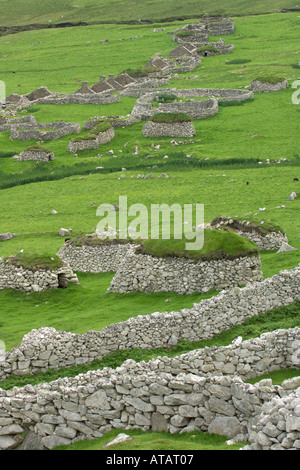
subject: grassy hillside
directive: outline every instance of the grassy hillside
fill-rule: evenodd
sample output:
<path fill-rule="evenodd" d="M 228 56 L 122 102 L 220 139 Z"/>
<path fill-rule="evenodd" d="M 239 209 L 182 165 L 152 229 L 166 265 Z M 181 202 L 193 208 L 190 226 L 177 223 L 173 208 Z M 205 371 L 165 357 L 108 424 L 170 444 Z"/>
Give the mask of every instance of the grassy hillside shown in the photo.
<path fill-rule="evenodd" d="M 205 14 L 216 15 L 245 15 L 275 12 L 282 9 L 289 9 L 300 8 L 295 0 L 249 0 L 217 0 L 213 2 L 209 0 L 189 1 L 180 0 L 176 2 L 169 0 L 162 2 L 158 0 L 130 0 L 126 2 L 126 8 L 122 0 L 62 0 L 50 1 L 42 0 L 38 3 L 34 0 L 0 0 L 1 16 L 0 25 L 8 26 L 41 23 L 46 25 L 67 22 L 111 23 L 120 22 L 135 22 L 143 21 L 162 22 L 168 20 L 174 20 L 182 18 L 196 18 Z"/>
<path fill-rule="evenodd" d="M 175 46 L 171 35 L 167 34 L 189 21 L 164 24 L 165 31 L 153 32 L 153 25 L 95 25 L 82 28 L 78 27 L 24 32 L 14 35 L 0 37 L 1 80 L 5 81 L 8 95 L 12 93 L 28 93 L 42 85 L 47 86 L 51 91 L 66 92 L 73 92 L 80 88 L 81 81 L 88 81 L 91 85 L 99 81 L 99 75 L 118 74 L 129 68 L 134 69 L 144 66 L 149 58 L 158 52 L 168 54 Z M 299 62 L 299 37 L 300 19 L 296 13 L 265 15 L 253 17 L 235 18 L 236 30 L 234 34 L 224 37 L 225 44 L 234 44 L 235 48 L 231 54 L 204 58 L 200 67 L 188 74 L 180 74 L 179 79 L 171 81 L 170 85 L 178 88 L 199 87 L 236 87 L 249 85 L 251 80 L 263 75 L 277 75 L 289 78 L 298 77 L 299 72 L 291 66 Z M 183 78 L 198 75 L 198 79 L 188 80 Z M 110 40 L 106 43 L 99 43 L 106 39 Z M 246 59 L 247 63 L 237 63 Z"/>
<path fill-rule="evenodd" d="M 72 236 L 77 237 L 94 231 L 99 220 L 95 211 L 101 203 L 117 204 L 120 195 L 128 195 L 128 204 L 141 203 L 150 209 L 151 204 L 205 204 L 205 223 L 218 216 L 267 218 L 283 228 L 290 242 L 298 251 L 289 253 L 261 252 L 263 275 L 269 277 L 284 269 L 290 269 L 300 264 L 300 196 L 291 202 L 287 200 L 292 192 L 300 193 L 300 163 L 299 106 L 292 105 L 292 83 L 298 78 L 299 42 L 300 13 L 261 14 L 283 8 L 293 8 L 297 5 L 291 1 L 202 1 L 198 2 L 142 1 L 131 0 L 126 3 L 117 1 L 75 1 L 40 2 L 13 0 L 0 0 L 1 12 L 0 25 L 51 24 L 67 21 L 92 23 L 84 27 L 55 28 L 27 31 L 0 37 L 1 80 L 5 81 L 7 93 L 28 93 L 43 85 L 54 91 L 69 93 L 79 89 L 82 81 L 95 84 L 101 75 L 118 74 L 124 70 L 140 68 L 157 52 L 167 55 L 175 46 L 169 33 L 189 20 L 170 22 L 171 18 L 196 17 L 205 13 L 235 15 L 236 31 L 225 39 L 226 44 L 234 44 L 235 48 L 231 54 L 204 58 L 201 65 L 190 73 L 181 73 L 170 81 L 169 87 L 184 88 L 246 88 L 255 77 L 280 76 L 289 80 L 289 88 L 280 92 L 255 95 L 254 100 L 239 105 L 231 103 L 220 106 L 219 113 L 209 119 L 193 120 L 197 134 L 194 139 L 183 139 L 177 147 L 169 137 L 148 139 L 141 134 L 144 121 L 127 128 L 117 128 L 115 138 L 98 149 L 80 152 L 76 155 L 66 151 L 71 136 L 44 143 L 55 155 L 55 160 L 45 165 L 30 161 L 20 162 L 10 158 L 37 141 L 14 141 L 9 138 L 9 132 L 0 132 L 0 233 L 11 231 L 19 236 L 6 242 L 0 242 L 0 257 L 15 255 L 22 249 L 24 259 L 29 259 L 34 252 L 44 259 L 55 255 L 65 240 L 57 234 L 61 227 L 73 229 Z M 6 290 L 0 291 L 0 337 L 9 349 L 19 344 L 26 333 L 32 329 L 47 326 L 78 333 L 101 329 L 109 324 L 156 311 L 176 311 L 200 301 L 204 297 L 197 293 L 190 296 L 134 293 L 126 295 L 106 293 L 114 273 L 100 274 L 78 274 L 80 286 L 30 294 Z M 102 106 L 92 105 L 34 105 L 18 115 L 32 114 L 40 122 L 66 121 L 82 123 L 93 116 L 125 115 L 131 112 L 136 99 L 122 97 L 119 103 Z M 228 344 L 235 337 L 299 325 L 299 304 L 294 309 L 271 313 L 211 340 L 210 344 Z M 224 440 L 204 438 L 197 434 L 195 447 L 186 436 L 145 435 L 136 431 L 132 448 L 178 449 L 181 445 L 185 448 L 224 448 Z M 103 22 L 128 22 L 141 19 L 167 20 L 163 23 L 145 24 L 95 24 Z M 101 450 L 110 434 L 98 442 L 78 444 Z M 134 359 L 146 358 L 138 351 Z M 161 27 L 166 28 L 158 33 L 151 30 Z M 124 357 L 120 353 L 116 360 L 122 362 Z M 190 348 L 206 346 L 202 345 L 185 345 Z M 152 175 L 147 179 L 138 178 L 142 175 Z M 164 172 L 169 178 L 158 178 Z M 108 153 L 113 148 L 116 158 Z M 133 155 L 136 146 L 139 155 Z"/>

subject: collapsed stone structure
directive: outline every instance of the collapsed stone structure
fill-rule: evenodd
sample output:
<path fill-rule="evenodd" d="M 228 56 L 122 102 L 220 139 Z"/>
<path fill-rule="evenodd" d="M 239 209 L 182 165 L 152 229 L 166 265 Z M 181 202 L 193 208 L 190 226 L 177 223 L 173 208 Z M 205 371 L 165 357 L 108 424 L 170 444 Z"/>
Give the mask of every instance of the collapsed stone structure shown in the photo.
<path fill-rule="evenodd" d="M 193 70 L 201 64 L 201 58 L 196 54 L 191 54 L 187 51 L 186 54 L 174 54 L 174 56 L 169 58 L 157 56 L 148 60 L 147 66 L 151 67 L 155 67 L 159 70 L 162 75 L 169 75 L 173 73 L 184 72 L 189 72 Z M 145 82 L 140 85 L 147 86 Z"/>
<path fill-rule="evenodd" d="M 46 289 L 65 287 L 70 283 L 78 284 L 78 279 L 71 269 L 65 262 L 60 267 L 52 269 L 52 268 L 45 269 L 39 268 L 27 268 L 21 265 L 17 266 L 10 262 L 10 259 L 6 260 L 0 259 L 0 289 L 11 289 L 29 292 L 33 291 L 40 292 Z"/>
<path fill-rule="evenodd" d="M 54 153 L 46 150 L 35 148 L 37 149 L 31 148 L 30 148 L 21 152 L 19 156 L 18 157 L 18 161 L 24 161 L 29 160 L 45 162 L 47 163 L 54 160 L 55 158 Z"/>
<path fill-rule="evenodd" d="M 181 90 L 174 89 L 172 94 L 168 89 L 165 93 L 170 93 L 177 97 L 177 100 L 171 103 L 160 103 L 154 108 L 153 103 L 157 96 L 157 92 L 146 93 L 137 99 L 131 114 L 134 116 L 139 116 L 144 119 L 159 113 L 184 113 L 194 119 L 200 119 L 212 116 L 218 112 L 218 101 L 215 99 L 205 99 L 197 101 L 189 98 L 187 92 L 180 93 L 183 91 Z M 187 97 L 189 101 L 184 101 L 180 98 L 184 98 Z"/>
<path fill-rule="evenodd" d="M 287 80 L 283 80 L 276 83 L 271 83 L 261 82 L 258 80 L 254 80 L 251 82 L 250 89 L 254 92 L 262 93 L 265 92 L 274 92 L 286 89 L 289 85 Z"/>
<path fill-rule="evenodd" d="M 210 224 L 211 228 L 219 230 L 226 230 L 229 228 L 235 230 L 238 235 L 249 239 L 254 242 L 258 246 L 259 250 L 264 250 L 268 251 L 277 250 L 281 248 L 283 242 L 287 243 L 288 241 L 286 234 L 280 229 L 275 229 L 263 230 L 264 224 L 260 226 L 249 221 L 236 219 L 235 218 L 225 217 L 221 216 L 214 219 Z M 261 221 L 262 223 L 265 221 Z"/>
<path fill-rule="evenodd" d="M 294 390 L 295 385 L 299 386 L 300 383 L 299 378 L 290 381 L 288 380 L 284 381 L 283 386 L 285 390 L 289 390 L 287 394 L 276 396 L 262 406 L 262 412 L 258 417 L 255 424 L 249 429 L 249 434 L 250 446 L 245 446 L 242 450 L 300 450 L 300 428 L 299 424 L 300 406 L 300 386 Z M 266 385 L 270 387 L 270 381 L 265 381 Z"/>
<path fill-rule="evenodd" d="M 204 40 L 208 38 L 208 36 L 217 36 L 228 35 L 232 34 L 235 30 L 235 25 L 231 18 L 215 17 L 203 17 L 200 22 L 185 25 L 185 26 L 170 34 L 173 34 L 173 40 L 177 42 L 182 41 L 182 38 L 189 38 L 191 37 L 194 41 L 198 42 L 204 39 Z"/>

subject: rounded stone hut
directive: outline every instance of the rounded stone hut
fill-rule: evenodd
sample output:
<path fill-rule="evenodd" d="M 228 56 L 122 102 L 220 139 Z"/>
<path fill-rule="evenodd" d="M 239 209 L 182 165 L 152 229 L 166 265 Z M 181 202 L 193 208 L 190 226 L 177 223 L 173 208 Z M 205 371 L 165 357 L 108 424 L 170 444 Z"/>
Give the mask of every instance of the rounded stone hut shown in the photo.
<path fill-rule="evenodd" d="M 0 290 L 5 289 L 12 289 L 27 292 L 39 292 L 53 288 L 67 288 L 69 283 L 75 284 L 79 284 L 78 279 L 68 264 L 60 259 L 56 256 L 52 257 L 48 257 L 36 255 L 15 255 L 4 259 L 0 257 Z"/>
<path fill-rule="evenodd" d="M 141 245 L 130 248 L 124 261 L 119 267 L 107 291 L 125 293 L 136 291 L 145 292 L 175 292 L 179 294 L 190 294 L 195 292 L 204 293 L 214 290 L 221 290 L 244 285 L 248 282 L 262 281 L 261 263 L 257 246 L 251 241 L 235 234 L 212 230 L 204 230 L 204 245 L 202 249 L 193 251 L 185 250 L 185 240 L 145 240 Z"/>

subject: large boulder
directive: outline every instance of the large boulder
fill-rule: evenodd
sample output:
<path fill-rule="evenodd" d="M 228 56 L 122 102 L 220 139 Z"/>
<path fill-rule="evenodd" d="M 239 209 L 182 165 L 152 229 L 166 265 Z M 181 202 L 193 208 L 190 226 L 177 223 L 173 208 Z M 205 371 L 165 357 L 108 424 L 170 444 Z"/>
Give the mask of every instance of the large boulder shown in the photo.
<path fill-rule="evenodd" d="M 241 426 L 239 421 L 236 417 L 232 417 L 221 416 L 214 418 L 214 419 L 210 424 L 208 428 L 208 432 L 212 434 L 216 434 L 226 436 L 231 438 L 236 436 L 237 435 L 241 432 Z"/>

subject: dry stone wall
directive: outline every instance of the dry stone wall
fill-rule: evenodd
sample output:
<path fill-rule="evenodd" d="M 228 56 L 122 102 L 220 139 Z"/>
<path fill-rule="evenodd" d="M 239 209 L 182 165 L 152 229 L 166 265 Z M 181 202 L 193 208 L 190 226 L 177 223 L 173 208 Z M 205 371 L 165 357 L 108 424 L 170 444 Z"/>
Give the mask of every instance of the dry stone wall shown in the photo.
<path fill-rule="evenodd" d="M 38 151 L 29 150 L 25 150 L 20 153 L 20 154 L 18 158 L 19 161 L 24 161 L 29 160 L 46 162 L 53 161 L 55 158 L 54 153 L 52 152 L 38 150 Z"/>
<path fill-rule="evenodd" d="M 5 289 L 13 289 L 28 292 L 34 291 L 37 292 L 52 288 L 58 288 L 62 282 L 67 286 L 68 282 L 78 284 L 78 279 L 69 266 L 64 263 L 62 267 L 56 269 L 34 270 L 21 267 L 17 267 L 0 258 L 0 290 Z"/>
<path fill-rule="evenodd" d="M 287 243 L 288 241 L 286 234 L 278 229 L 277 231 L 273 230 L 265 234 L 246 220 L 242 220 L 232 219 L 229 217 L 218 217 L 209 224 L 207 228 L 211 228 L 219 230 L 225 230 L 229 227 L 236 231 L 238 235 L 249 239 L 254 242 L 257 246 L 259 250 L 273 251 L 280 248 L 284 242 Z"/>
<path fill-rule="evenodd" d="M 0 390 L 0 448 L 16 447 L 23 438 L 22 434 L 29 431 L 34 432 L 43 448 L 50 449 L 58 445 L 65 445 L 83 439 L 91 439 L 99 437 L 112 429 L 127 429 L 139 428 L 143 430 L 162 431 L 177 433 L 196 430 L 213 432 L 246 441 L 249 436 L 249 432 L 256 424 L 261 427 L 261 420 L 265 424 L 263 410 L 276 400 L 281 400 L 280 403 L 289 403 L 290 412 L 288 416 L 281 413 L 281 428 L 287 433 L 294 429 L 299 440 L 299 430 L 297 426 L 297 405 L 299 405 L 299 393 L 294 391 L 299 385 L 299 379 L 287 381 L 280 386 L 275 386 L 269 381 L 263 381 L 253 385 L 245 383 L 238 377 L 226 372 L 211 376 L 201 370 L 201 355 L 204 350 L 192 351 L 194 363 L 188 362 L 189 357 L 158 358 L 147 363 L 128 360 L 116 369 L 105 368 L 101 371 L 93 371 L 70 378 L 64 378 L 34 386 L 28 385 L 20 389 L 16 387 L 11 391 Z M 245 351 L 251 365 L 251 357 L 262 354 L 263 347 L 265 355 L 273 346 L 285 359 L 289 365 L 289 352 L 292 344 L 299 339 L 299 328 L 291 330 L 280 330 L 268 336 L 253 340 L 253 350 L 248 351 L 249 344 L 234 347 L 236 351 Z M 171 369 L 171 361 L 176 361 L 175 369 Z M 279 351 L 278 340 L 281 339 Z M 195 359 L 199 355 L 197 365 Z"/>
<path fill-rule="evenodd" d="M 237 286 L 241 286 L 249 282 L 261 281 L 262 277 L 261 264 L 259 256 L 241 257 L 231 260 L 222 260 L 198 261 L 182 258 L 157 258 L 150 255 L 138 253 L 138 249 L 132 248 L 128 253 L 124 262 L 120 265 L 118 270 L 110 285 L 109 292 L 115 292 L 126 293 L 135 291 L 146 292 L 175 292 L 179 294 L 190 294 L 194 292 L 200 292 L 204 293 L 213 290 L 220 290 Z"/>
<path fill-rule="evenodd" d="M 251 84 L 251 90 L 254 92 L 260 92 L 258 93 L 265 92 L 274 92 L 282 90 L 288 88 L 289 85 L 287 80 L 280 82 L 272 84 L 273 83 L 263 83 L 258 80 L 254 80 Z"/>
<path fill-rule="evenodd" d="M 96 149 L 101 145 L 105 144 L 109 142 L 114 138 L 115 134 L 114 128 L 109 128 L 109 129 L 94 136 L 94 138 L 89 139 L 75 140 L 71 140 L 69 143 L 67 150 L 70 152 L 75 152 L 84 150 L 89 149 Z"/>
<path fill-rule="evenodd" d="M 292 391 L 285 396 L 276 396 L 262 406 L 262 412 L 258 417 L 256 423 L 249 427 L 249 439 L 252 445 L 243 447 L 243 450 L 300 450 L 300 386 L 297 389 Z M 292 387 L 291 381 L 286 380 L 284 383 L 285 388 Z M 300 385 L 300 381 L 298 377 L 298 386 Z"/>
<path fill-rule="evenodd" d="M 20 375 L 31 372 L 35 373 L 55 368 L 66 367 L 77 364 L 90 363 L 95 359 L 99 359 L 119 349 L 143 348 L 147 349 L 173 346 L 181 339 L 192 341 L 211 338 L 215 335 L 236 325 L 241 324 L 247 319 L 270 310 L 290 304 L 300 299 L 300 267 L 289 271 L 284 271 L 264 281 L 253 283 L 246 287 L 223 291 L 212 298 L 203 300 L 189 309 L 183 309 L 178 312 L 156 312 L 150 315 L 141 315 L 120 323 L 112 324 L 100 331 L 90 331 L 84 334 L 78 334 L 61 331 L 57 331 L 53 328 L 40 328 L 25 335 L 21 345 L 6 353 L 5 361 L 0 364 L 0 380 L 12 375 Z M 237 360 L 237 345 L 229 349 L 221 348 L 219 356 L 214 354 L 218 352 L 213 349 L 202 350 L 194 360 L 190 352 L 187 360 L 183 360 L 185 369 L 190 361 L 192 374 L 196 369 L 204 373 L 225 373 L 235 373 L 249 377 L 254 363 L 257 371 L 261 371 L 268 366 L 282 366 L 287 362 L 277 350 L 274 342 L 265 352 L 260 341 L 252 347 L 247 341 L 245 347 L 240 345 L 240 361 Z M 291 340 L 288 336 L 281 337 L 279 332 L 275 339 L 279 346 Z M 175 360 L 165 372 L 179 369 Z M 270 344 L 270 337 L 263 337 Z M 290 357 L 295 353 L 289 348 Z M 262 352 L 256 354 L 255 350 Z"/>
<path fill-rule="evenodd" d="M 196 134 L 194 126 L 192 122 L 176 122 L 171 124 L 163 123 L 157 123 L 150 120 L 143 127 L 142 133 L 146 137 L 163 137 L 167 136 L 174 137 L 191 138 Z"/>
<path fill-rule="evenodd" d="M 10 134 L 10 139 L 15 140 L 13 139 L 25 141 L 34 139 L 35 140 L 47 141 L 48 140 L 56 139 L 72 134 L 80 132 L 80 125 L 76 123 L 67 123 L 61 122 L 59 123 L 45 124 L 34 126 L 36 128 L 26 129 L 20 129 L 12 128 Z"/>
<path fill-rule="evenodd" d="M 96 116 L 84 122 L 82 130 L 92 130 L 100 121 L 107 120 L 111 126 L 111 127 L 116 128 L 124 127 L 128 127 L 139 122 L 140 122 L 141 118 L 138 116 L 130 116 L 129 114 L 129 117 L 116 116 L 112 117 L 108 116 Z"/>
<path fill-rule="evenodd" d="M 288 242 L 287 237 L 284 233 L 280 233 L 272 232 L 264 236 L 260 236 L 256 233 L 237 232 L 238 235 L 243 237 L 248 238 L 252 241 L 257 245 L 259 250 L 272 251 L 278 249 L 282 246 L 283 242 Z"/>
<path fill-rule="evenodd" d="M 206 100 L 197 101 L 179 102 L 164 104 L 159 104 L 157 108 L 154 109 L 158 112 L 169 113 L 184 113 L 188 115 L 194 119 L 199 119 L 209 117 L 215 115 L 218 111 L 218 101 L 214 99 L 204 99 Z"/>
<path fill-rule="evenodd" d="M 75 271 L 82 272 L 98 273 L 111 271 L 116 272 L 119 266 L 124 260 L 130 246 L 130 244 L 104 244 L 92 246 L 75 246 L 71 241 L 67 241 L 59 251 L 57 255 Z"/>

